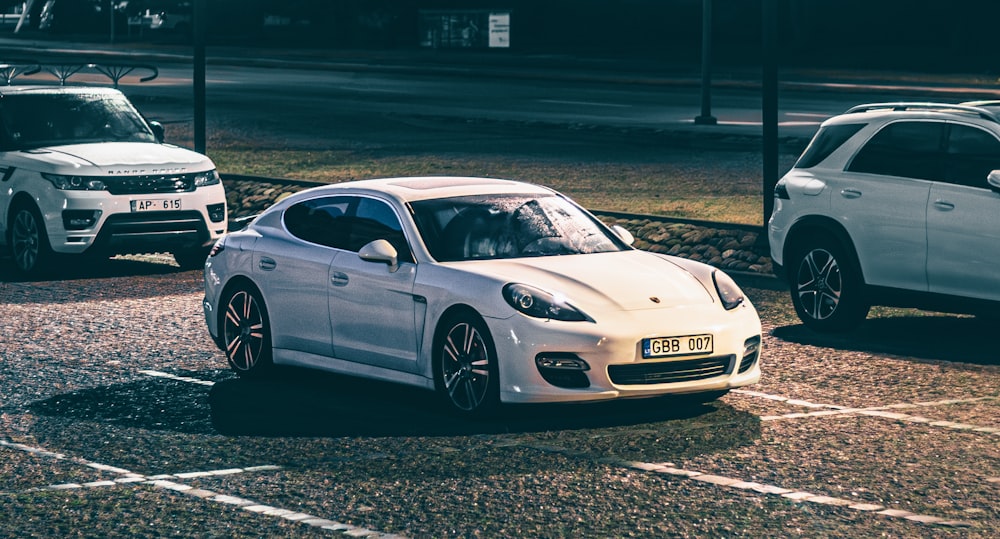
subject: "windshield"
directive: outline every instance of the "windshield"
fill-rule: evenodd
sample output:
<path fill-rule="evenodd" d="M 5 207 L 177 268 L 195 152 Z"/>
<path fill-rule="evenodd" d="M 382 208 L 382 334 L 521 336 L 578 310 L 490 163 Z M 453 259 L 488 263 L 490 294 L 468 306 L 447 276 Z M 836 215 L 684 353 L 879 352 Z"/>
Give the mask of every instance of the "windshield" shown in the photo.
<path fill-rule="evenodd" d="M 415 221 L 427 247 L 434 258 L 441 262 L 477 259 L 499 259 L 606 252 L 623 250 L 628 248 L 603 226 L 574 204 L 559 196 L 511 195 L 486 195 L 427 200 L 412 203 Z"/>
<path fill-rule="evenodd" d="M 145 122 L 124 96 L 112 94 L 38 94 L 7 95 L 0 99 L 0 144 L 6 150 L 20 150 L 59 145 L 100 142 L 157 142 L 154 135 Z"/>

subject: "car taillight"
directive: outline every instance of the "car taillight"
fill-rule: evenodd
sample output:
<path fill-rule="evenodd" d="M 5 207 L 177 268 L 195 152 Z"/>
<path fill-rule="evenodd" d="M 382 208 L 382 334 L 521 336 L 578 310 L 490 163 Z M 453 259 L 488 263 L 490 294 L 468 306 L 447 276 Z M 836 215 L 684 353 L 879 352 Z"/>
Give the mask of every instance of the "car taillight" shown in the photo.
<path fill-rule="evenodd" d="M 209 258 L 213 257 L 219 254 L 224 251 L 225 247 L 224 243 L 225 238 L 223 237 L 216 242 L 211 249 L 208 255 Z"/>
<path fill-rule="evenodd" d="M 777 199 L 782 199 L 786 200 L 790 199 L 787 189 L 786 185 L 779 182 L 774 189 L 774 197 Z"/>

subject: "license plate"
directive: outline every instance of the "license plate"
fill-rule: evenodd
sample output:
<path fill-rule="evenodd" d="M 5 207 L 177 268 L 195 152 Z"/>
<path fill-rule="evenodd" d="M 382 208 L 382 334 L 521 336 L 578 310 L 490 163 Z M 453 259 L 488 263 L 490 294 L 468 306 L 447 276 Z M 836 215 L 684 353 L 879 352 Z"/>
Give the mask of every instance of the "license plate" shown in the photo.
<path fill-rule="evenodd" d="M 178 210 L 182 209 L 182 204 L 181 199 L 175 198 L 158 198 L 154 199 L 140 199 L 131 201 L 131 212 L 164 211 Z"/>
<path fill-rule="evenodd" d="M 713 352 L 713 335 L 709 334 L 642 339 L 642 352 L 643 358 L 654 358 L 678 356 L 708 354 Z"/>

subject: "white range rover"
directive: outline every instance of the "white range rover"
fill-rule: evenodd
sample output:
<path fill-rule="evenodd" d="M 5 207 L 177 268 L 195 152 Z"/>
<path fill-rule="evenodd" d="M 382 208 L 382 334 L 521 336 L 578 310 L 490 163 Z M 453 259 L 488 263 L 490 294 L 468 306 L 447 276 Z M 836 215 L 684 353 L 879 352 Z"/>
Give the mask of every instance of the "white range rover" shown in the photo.
<path fill-rule="evenodd" d="M 212 161 L 200 153 L 164 143 L 162 125 L 146 121 L 120 90 L 102 87 L 38 86 L 0 86 L 0 240 L 8 249 L 18 270 L 29 277 L 51 270 L 58 254 L 85 254 L 103 255 L 169 252 L 183 269 L 202 265 L 212 244 L 228 229 L 225 191 Z"/>

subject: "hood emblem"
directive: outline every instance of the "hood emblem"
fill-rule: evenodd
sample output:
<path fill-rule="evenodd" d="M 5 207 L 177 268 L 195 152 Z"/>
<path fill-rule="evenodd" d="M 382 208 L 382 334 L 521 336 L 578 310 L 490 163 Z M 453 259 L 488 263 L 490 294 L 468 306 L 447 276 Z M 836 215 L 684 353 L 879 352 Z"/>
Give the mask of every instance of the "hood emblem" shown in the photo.
<path fill-rule="evenodd" d="M 658 304 L 660 303 L 660 299 L 659 298 L 654 296 L 649 298 L 652 303 Z"/>

